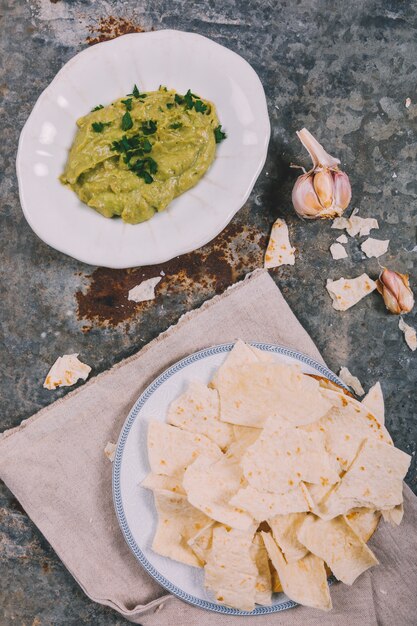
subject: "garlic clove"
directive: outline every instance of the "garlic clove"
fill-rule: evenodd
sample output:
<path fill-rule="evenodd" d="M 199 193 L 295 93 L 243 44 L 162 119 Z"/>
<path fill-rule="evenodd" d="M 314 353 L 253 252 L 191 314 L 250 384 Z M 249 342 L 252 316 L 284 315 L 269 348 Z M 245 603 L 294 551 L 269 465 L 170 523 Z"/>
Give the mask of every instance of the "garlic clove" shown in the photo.
<path fill-rule="evenodd" d="M 313 183 L 312 178 L 309 174 L 304 174 L 298 178 L 293 188 L 292 195 L 292 200 L 295 211 L 301 217 L 312 219 L 316 218 L 323 209 L 323 208 L 317 198 Z"/>
<path fill-rule="evenodd" d="M 305 127 L 301 131 L 297 131 L 297 135 L 300 140 L 309 153 L 313 163 L 313 170 L 319 166 L 334 168 L 340 164 L 340 160 L 328 154 L 323 147 Z"/>
<path fill-rule="evenodd" d="M 333 180 L 332 175 L 329 170 L 325 169 L 319 171 L 314 175 L 313 182 L 314 188 L 321 205 L 327 209 L 331 207 L 333 203 Z"/>
<path fill-rule="evenodd" d="M 402 314 L 410 312 L 414 305 L 414 298 L 413 293 L 409 286 L 408 275 L 403 274 L 384 268 L 379 277 L 377 284 L 377 289 L 382 296 L 386 307 L 392 314 Z"/>
<path fill-rule="evenodd" d="M 334 173 L 334 194 L 335 206 L 339 207 L 343 211 L 348 207 L 351 200 L 351 187 L 349 179 L 347 175 L 343 172 L 339 171 Z"/>

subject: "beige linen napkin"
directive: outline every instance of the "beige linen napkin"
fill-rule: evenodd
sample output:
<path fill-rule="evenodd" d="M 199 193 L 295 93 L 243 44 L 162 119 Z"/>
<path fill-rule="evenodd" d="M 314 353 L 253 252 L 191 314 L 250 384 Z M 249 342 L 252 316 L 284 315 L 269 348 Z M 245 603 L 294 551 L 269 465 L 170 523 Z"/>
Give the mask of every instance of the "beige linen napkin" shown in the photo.
<path fill-rule="evenodd" d="M 265 271 L 257 271 L 250 277 L 181 319 L 178 323 L 137 353 L 41 411 L 15 429 L 5 432 L 0 439 L 0 475 L 91 600 L 110 606 L 128 619 L 143 626 L 232 625 L 247 623 L 248 618 L 219 615 L 195 608 L 169 595 L 146 574 L 125 544 L 113 510 L 111 479 L 112 466 L 103 453 L 106 442 L 116 440 L 130 408 L 147 385 L 166 368 L 184 356 L 201 348 L 239 338 L 283 344 L 322 360 L 313 342 L 295 318 L 270 276 Z M 328 615 L 301 606 L 281 613 L 252 618 L 259 626 L 316 624 L 320 625 L 359 624 L 363 626 L 382 624 L 415 625 L 417 621 L 417 500 L 407 487 L 405 494 L 405 517 L 401 526 L 395 529 L 383 523 L 372 541 L 372 546 L 381 562 L 380 566 L 362 575 L 352 588 L 339 584 L 332 587 L 334 610 Z"/>

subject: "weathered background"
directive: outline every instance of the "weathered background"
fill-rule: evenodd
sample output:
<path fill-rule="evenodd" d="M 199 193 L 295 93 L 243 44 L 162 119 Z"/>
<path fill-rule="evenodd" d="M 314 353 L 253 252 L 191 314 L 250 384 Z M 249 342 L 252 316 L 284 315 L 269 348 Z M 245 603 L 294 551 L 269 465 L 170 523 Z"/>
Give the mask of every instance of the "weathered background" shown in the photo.
<path fill-rule="evenodd" d="M 301 222 L 291 211 L 290 191 L 297 172 L 289 169 L 290 162 L 309 163 L 294 131 L 306 125 L 341 160 L 353 183 L 353 204 L 363 216 L 377 217 L 381 228 L 372 235 L 391 240 L 389 252 L 380 260 L 387 266 L 409 274 L 416 288 L 416 235 L 417 3 L 357 0 L 348 3 L 313 0 L 208 0 L 169 2 L 165 0 L 71 0 L 1 0 L 0 5 L 0 123 L 1 127 L 0 186 L 1 210 L 0 249 L 2 340 L 0 429 L 7 429 L 67 392 L 48 392 L 41 387 L 47 370 L 58 355 L 77 351 L 96 374 L 136 351 L 184 314 L 261 265 L 269 230 L 276 216 L 285 216 L 297 254 L 296 265 L 271 272 L 300 321 L 311 334 L 332 370 L 346 364 L 368 387 L 379 378 L 386 396 L 387 422 L 397 445 L 414 456 L 407 483 L 417 492 L 415 452 L 417 429 L 416 405 L 417 357 L 405 344 L 395 316 L 388 315 L 379 296 L 374 293 L 345 314 L 334 311 L 324 286 L 326 278 L 352 277 L 366 271 L 374 278 L 379 269 L 377 260 L 363 260 L 357 239 L 348 241 L 349 259 L 333 263 L 327 248 L 341 232 L 331 231 L 329 224 Z M 267 163 L 249 200 L 222 235 L 204 248 L 153 269 L 114 271 L 85 266 L 47 247 L 29 229 L 20 209 L 15 171 L 15 157 L 19 133 L 36 100 L 63 64 L 85 47 L 127 32 L 165 28 L 181 29 L 202 33 L 241 54 L 258 71 L 267 95 L 272 133 Z M 0 625 L 117 624 L 124 622 L 112 612 L 88 600 L 4 485 L 0 489 Z M 127 291 L 143 277 L 163 270 L 167 275 L 158 287 L 156 301 L 137 305 L 126 300 Z M 404 102 L 409 96 L 413 104 L 407 109 Z M 416 324 L 414 312 L 406 320 Z"/>

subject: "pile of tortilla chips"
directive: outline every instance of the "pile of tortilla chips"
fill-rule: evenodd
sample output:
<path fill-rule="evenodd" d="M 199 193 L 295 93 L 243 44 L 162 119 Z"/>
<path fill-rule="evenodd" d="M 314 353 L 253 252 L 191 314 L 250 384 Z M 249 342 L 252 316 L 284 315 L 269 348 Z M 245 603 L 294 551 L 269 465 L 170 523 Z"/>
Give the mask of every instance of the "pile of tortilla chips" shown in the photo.
<path fill-rule="evenodd" d="M 151 472 L 142 484 L 153 491 L 159 519 L 152 547 L 157 553 L 195 567 L 204 567 L 206 587 L 220 603 L 245 611 L 254 610 L 255 604 L 270 605 L 272 592 L 283 590 L 293 600 L 301 604 L 326 610 L 332 607 L 327 578 L 331 571 L 338 580 L 351 585 L 360 574 L 379 562 L 366 544 L 381 518 L 398 525 L 402 519 L 403 481 L 411 458 L 395 447 L 382 422 L 369 409 L 332 383 L 302 373 L 300 367 L 275 362 L 271 355 L 238 341 L 208 386 L 196 381 L 169 406 L 168 423 L 152 422 L 149 426 L 148 447 Z"/>

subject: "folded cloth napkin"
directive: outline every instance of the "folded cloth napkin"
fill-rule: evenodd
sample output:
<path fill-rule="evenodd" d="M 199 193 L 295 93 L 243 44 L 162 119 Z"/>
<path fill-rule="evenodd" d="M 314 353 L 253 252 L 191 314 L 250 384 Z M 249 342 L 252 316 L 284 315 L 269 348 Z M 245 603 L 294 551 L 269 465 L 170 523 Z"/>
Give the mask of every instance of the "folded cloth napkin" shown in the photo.
<path fill-rule="evenodd" d="M 189 314 L 137 353 L 36 414 L 16 428 L 3 433 L 0 439 L 0 475 L 91 600 L 112 607 L 130 621 L 146 626 L 229 625 L 247 624 L 248 618 L 215 614 L 191 606 L 167 594 L 141 567 L 124 542 L 113 508 L 111 479 L 112 467 L 103 452 L 107 442 L 116 440 L 130 408 L 147 385 L 166 368 L 186 355 L 204 347 L 237 339 L 271 342 L 294 348 L 322 361 L 315 345 L 296 319 L 269 275 L 263 271 L 257 271 L 248 278 Z M 417 621 L 417 499 L 406 487 L 404 521 L 398 529 L 382 522 L 371 543 L 381 564 L 361 576 L 352 587 L 336 583 L 332 588 L 333 611 L 327 614 L 301 606 L 281 613 L 253 618 L 258 626 L 285 625 L 400 625 L 415 625 Z"/>

